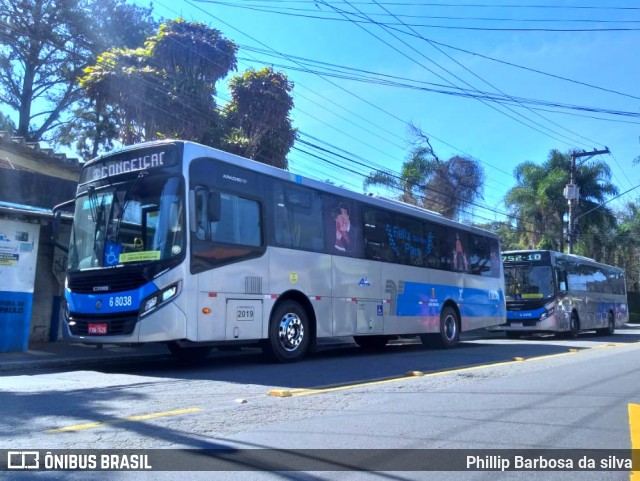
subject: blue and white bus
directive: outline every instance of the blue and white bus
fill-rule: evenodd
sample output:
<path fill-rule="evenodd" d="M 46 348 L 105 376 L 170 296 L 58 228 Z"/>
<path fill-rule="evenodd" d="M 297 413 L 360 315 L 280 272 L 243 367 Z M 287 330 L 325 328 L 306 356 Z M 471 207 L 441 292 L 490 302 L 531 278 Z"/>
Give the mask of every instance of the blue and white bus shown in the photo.
<path fill-rule="evenodd" d="M 628 322 L 628 309 L 624 270 L 619 268 L 599 263 L 584 257 L 545 250 L 525 250 L 521 251 L 508 251 L 503 253 L 507 311 L 507 321 L 500 329 L 505 330 L 508 337 L 516 338 L 526 334 L 545 332 L 554 333 L 575 338 L 581 330 L 594 330 L 603 335 L 613 334 L 616 327 Z"/>
<path fill-rule="evenodd" d="M 376 349 L 397 336 L 420 336 L 423 342 L 449 348 L 457 343 L 461 331 L 503 324 L 506 310 L 499 240 L 494 234 L 448 220 L 426 210 L 349 191 L 198 144 L 180 141 L 161 141 L 129 147 L 85 163 L 77 190 L 68 258 L 64 323 L 67 338 L 86 343 L 167 343 L 174 354 L 189 357 L 205 356 L 213 346 L 229 344 L 258 344 L 278 362 L 298 361 L 321 338 L 353 336 L 358 345 Z"/>

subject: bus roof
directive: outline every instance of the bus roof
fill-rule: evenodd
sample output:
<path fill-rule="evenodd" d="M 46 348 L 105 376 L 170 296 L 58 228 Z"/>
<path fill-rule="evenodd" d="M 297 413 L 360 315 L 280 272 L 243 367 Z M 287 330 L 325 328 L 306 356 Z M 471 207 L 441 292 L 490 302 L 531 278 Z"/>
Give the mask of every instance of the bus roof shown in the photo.
<path fill-rule="evenodd" d="M 94 164 L 114 155 L 129 151 L 165 145 L 182 145 L 184 150 L 183 155 L 190 157 L 201 157 L 214 155 L 217 160 L 297 184 L 306 186 L 339 196 L 355 200 L 399 213 L 421 218 L 438 224 L 445 225 L 491 237 L 498 239 L 498 235 L 490 231 L 451 220 L 444 217 L 440 214 L 414 205 L 408 204 L 398 200 L 358 193 L 332 184 L 315 180 L 272 166 L 211 147 L 189 141 L 175 140 L 159 140 L 124 147 L 100 156 L 85 163 L 83 169 L 89 168 Z"/>

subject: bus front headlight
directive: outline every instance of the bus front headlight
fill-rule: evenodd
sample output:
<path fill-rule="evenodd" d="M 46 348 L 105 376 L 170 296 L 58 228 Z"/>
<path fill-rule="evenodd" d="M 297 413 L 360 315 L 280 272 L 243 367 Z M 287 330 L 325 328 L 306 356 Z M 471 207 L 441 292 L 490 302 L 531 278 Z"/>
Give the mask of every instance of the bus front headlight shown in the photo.
<path fill-rule="evenodd" d="M 549 317 L 553 315 L 555 311 L 555 307 L 554 307 L 547 309 L 541 314 L 540 319 L 541 320 L 547 319 Z"/>
<path fill-rule="evenodd" d="M 143 308 L 141 315 L 144 315 L 154 309 L 155 309 L 158 303 L 158 299 L 157 295 L 154 295 L 154 296 L 150 298 L 144 303 Z"/>
<path fill-rule="evenodd" d="M 179 294 L 180 282 L 178 282 L 162 290 L 155 293 L 143 301 L 140 313 L 140 317 L 147 315 L 175 297 Z"/>

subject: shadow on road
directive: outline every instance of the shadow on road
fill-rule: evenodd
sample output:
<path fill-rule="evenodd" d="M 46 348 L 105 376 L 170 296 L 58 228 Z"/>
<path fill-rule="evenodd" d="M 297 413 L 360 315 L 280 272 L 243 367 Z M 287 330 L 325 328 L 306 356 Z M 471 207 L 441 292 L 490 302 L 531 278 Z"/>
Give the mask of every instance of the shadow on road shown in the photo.
<path fill-rule="evenodd" d="M 312 388 L 340 384 L 355 383 L 400 376 L 411 371 L 434 372 L 511 361 L 515 358 L 530 358 L 565 353 L 572 349 L 589 349 L 595 347 L 640 342 L 640 328 L 620 328 L 613 336 L 599 336 L 594 333 L 585 333 L 574 339 L 563 339 L 552 336 L 532 336 L 523 339 L 509 340 L 500 334 L 482 332 L 472 334 L 455 349 L 439 350 L 424 349 L 418 340 L 409 339 L 394 341 L 382 350 L 376 352 L 368 351 L 351 344 L 329 344 L 299 363 L 289 364 L 270 364 L 265 361 L 259 349 L 247 348 L 234 352 L 215 351 L 206 359 L 195 364 L 182 364 L 170 357 L 134 364 L 107 365 L 96 370 L 101 372 L 146 375 L 176 379 L 195 379 L 256 385 L 275 386 L 289 389 Z"/>

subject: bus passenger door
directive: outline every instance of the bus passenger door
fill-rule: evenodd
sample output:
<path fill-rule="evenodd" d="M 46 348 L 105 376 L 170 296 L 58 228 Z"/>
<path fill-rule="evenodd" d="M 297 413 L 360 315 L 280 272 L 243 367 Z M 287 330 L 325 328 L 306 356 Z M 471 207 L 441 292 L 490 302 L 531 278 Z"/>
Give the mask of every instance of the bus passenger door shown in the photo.
<path fill-rule="evenodd" d="M 262 335 L 262 315 L 263 307 L 261 299 L 246 299 L 228 298 L 226 305 L 226 340 L 247 340 L 260 339 Z"/>

